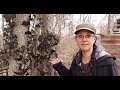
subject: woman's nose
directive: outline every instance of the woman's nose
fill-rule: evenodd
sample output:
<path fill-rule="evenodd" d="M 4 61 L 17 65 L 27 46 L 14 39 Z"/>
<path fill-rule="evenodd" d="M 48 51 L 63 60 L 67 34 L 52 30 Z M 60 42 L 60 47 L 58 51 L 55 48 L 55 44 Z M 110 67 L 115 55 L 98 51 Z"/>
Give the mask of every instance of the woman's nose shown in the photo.
<path fill-rule="evenodd" d="M 82 40 L 85 41 L 87 40 L 86 37 L 83 37 Z"/>

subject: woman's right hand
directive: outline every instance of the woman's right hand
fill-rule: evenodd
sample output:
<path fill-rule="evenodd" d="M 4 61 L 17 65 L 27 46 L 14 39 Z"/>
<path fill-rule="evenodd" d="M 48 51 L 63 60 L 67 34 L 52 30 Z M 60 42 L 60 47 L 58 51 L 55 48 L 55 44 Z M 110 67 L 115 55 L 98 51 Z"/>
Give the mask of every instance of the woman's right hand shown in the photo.
<path fill-rule="evenodd" d="M 49 62 L 53 65 L 59 63 L 61 60 L 58 58 L 50 58 Z"/>

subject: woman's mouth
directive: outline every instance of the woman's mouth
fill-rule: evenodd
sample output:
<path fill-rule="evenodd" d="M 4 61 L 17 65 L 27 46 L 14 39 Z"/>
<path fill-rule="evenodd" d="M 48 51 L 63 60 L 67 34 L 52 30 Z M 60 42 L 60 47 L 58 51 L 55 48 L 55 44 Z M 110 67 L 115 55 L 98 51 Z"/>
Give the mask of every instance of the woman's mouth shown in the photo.
<path fill-rule="evenodd" d="M 81 44 L 84 45 L 89 45 L 87 44 Z"/>

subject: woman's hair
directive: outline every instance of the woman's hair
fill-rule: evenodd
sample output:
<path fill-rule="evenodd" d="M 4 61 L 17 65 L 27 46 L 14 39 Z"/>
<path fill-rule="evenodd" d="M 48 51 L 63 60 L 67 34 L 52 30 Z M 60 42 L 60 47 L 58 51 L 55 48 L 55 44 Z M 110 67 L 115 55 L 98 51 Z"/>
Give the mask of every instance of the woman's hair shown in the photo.
<path fill-rule="evenodd" d="M 93 45 L 93 51 L 91 56 L 91 60 L 95 60 L 95 55 L 96 49 L 97 47 L 95 43 Z M 95 40 L 95 42 L 96 42 L 96 41 Z"/>

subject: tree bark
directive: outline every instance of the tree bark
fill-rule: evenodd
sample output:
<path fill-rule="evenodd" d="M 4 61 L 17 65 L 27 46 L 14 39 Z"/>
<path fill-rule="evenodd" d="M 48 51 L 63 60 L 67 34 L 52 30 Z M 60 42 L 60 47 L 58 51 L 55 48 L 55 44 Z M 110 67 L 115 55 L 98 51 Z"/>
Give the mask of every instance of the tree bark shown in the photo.
<path fill-rule="evenodd" d="M 14 20 L 17 25 L 14 29 L 14 34 L 16 34 L 18 38 L 18 47 L 23 46 L 21 45 L 25 45 L 26 47 L 26 42 L 27 40 L 25 32 L 29 31 L 28 30 L 28 26 L 26 27 L 23 25 L 21 25 L 23 21 L 25 21 L 29 20 L 29 15 L 31 14 L 16 14 L 16 18 Z"/>
<path fill-rule="evenodd" d="M 21 47 L 22 45 L 26 46 L 26 42 L 27 40 L 25 32 L 28 31 L 28 27 L 26 27 L 22 25 L 21 25 L 23 21 L 27 21 L 29 17 L 29 14 L 16 14 L 16 18 L 14 20 L 16 24 L 16 27 L 14 27 L 13 33 L 17 35 L 18 43 L 18 47 Z M 18 70 L 16 68 L 16 61 L 12 58 L 14 57 L 10 57 L 9 64 L 9 71 L 8 75 L 11 76 L 15 75 L 14 74 L 14 71 Z"/>

